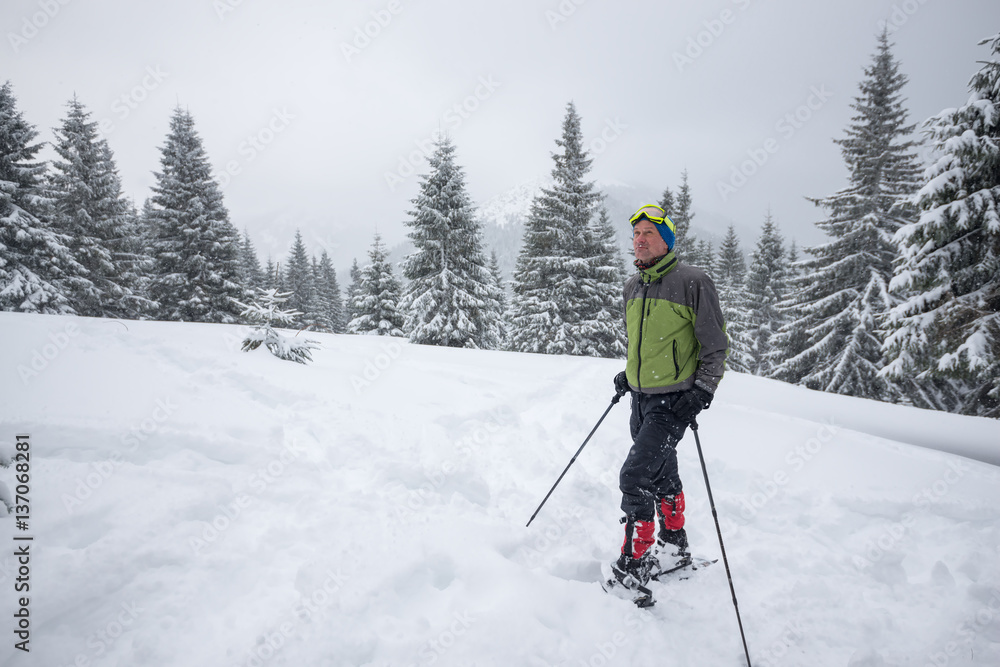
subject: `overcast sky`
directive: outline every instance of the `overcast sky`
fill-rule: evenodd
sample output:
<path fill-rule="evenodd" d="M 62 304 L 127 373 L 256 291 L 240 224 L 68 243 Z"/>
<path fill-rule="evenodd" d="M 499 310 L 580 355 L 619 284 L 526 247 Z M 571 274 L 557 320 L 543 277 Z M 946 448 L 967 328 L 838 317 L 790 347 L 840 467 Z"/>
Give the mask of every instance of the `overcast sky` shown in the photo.
<path fill-rule="evenodd" d="M 1000 32 L 1000 4 L 995 0 L 909 0 L 633 2 L 619 0 L 481 1 L 175 0 L 169 4 L 115 0 L 4 0 L 0 8 L 6 43 L 0 47 L 0 77 L 11 80 L 22 111 L 47 142 L 65 113 L 65 102 L 75 93 L 103 126 L 128 193 L 141 206 L 153 182 L 173 107 L 189 108 L 221 183 L 234 225 L 248 228 L 261 253 L 284 254 L 296 227 L 302 228 L 312 252 L 326 246 L 341 271 L 353 256 L 363 257 L 376 227 L 391 244 L 404 240 L 406 212 L 424 165 L 418 151 L 440 127 L 453 137 L 473 201 L 481 202 L 525 181 L 548 175 L 567 101 L 574 100 L 595 158 L 592 177 L 662 191 L 688 169 L 696 209 L 757 228 L 768 205 L 785 235 L 809 246 L 825 238 L 812 226 L 823 214 L 803 197 L 829 195 L 845 185 L 846 172 L 834 139 L 842 137 L 859 84 L 886 20 L 904 73 L 911 123 L 967 101 L 967 83 L 989 52 L 976 42 Z M 733 180 L 734 169 L 755 156 L 760 164 L 744 165 L 751 177 Z"/>

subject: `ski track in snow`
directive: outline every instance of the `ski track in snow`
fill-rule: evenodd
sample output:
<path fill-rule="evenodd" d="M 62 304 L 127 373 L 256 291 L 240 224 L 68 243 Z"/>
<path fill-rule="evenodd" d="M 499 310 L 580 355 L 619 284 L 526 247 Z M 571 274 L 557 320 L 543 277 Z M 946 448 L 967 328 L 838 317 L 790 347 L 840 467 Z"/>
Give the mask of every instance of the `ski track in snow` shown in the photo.
<path fill-rule="evenodd" d="M 685 580 L 654 586 L 658 604 L 646 611 L 600 591 L 600 563 L 615 558 L 622 536 L 616 474 L 629 446 L 626 402 L 614 408 L 529 529 L 523 525 L 608 404 L 620 361 L 433 348 L 377 337 L 312 335 L 323 344 L 307 367 L 239 349 L 242 326 L 113 321 L 2 313 L 0 442 L 8 453 L 15 433 L 31 434 L 31 654 L 16 651 L 8 620 L 0 655 L 1 665 L 353 665 L 594 665 L 741 665 L 742 647 L 722 562 Z M 1000 423 L 840 397 L 730 372 L 699 430 L 754 665 L 863 666 L 1000 665 L 1000 469 L 988 463 L 1000 457 Z M 678 449 L 693 551 L 712 559 L 720 554 L 693 438 L 688 432 Z M 12 516 L 0 519 L 0 610 L 9 619 L 15 607 Z M 13 488 L 13 470 L 0 468 L 0 480 Z"/>

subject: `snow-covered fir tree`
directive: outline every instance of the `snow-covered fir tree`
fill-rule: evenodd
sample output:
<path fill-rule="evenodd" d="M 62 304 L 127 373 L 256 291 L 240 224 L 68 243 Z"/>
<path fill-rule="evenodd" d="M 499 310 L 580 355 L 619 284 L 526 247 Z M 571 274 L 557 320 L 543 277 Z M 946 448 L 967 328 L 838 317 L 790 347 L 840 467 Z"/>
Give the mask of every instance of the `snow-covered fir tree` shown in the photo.
<path fill-rule="evenodd" d="M 45 187 L 46 163 L 34 160 L 42 144 L 33 142 L 37 136 L 34 126 L 28 123 L 18 109 L 11 85 L 9 81 L 0 88 L 0 310 L 38 313 L 69 314 L 74 312 L 70 302 L 63 293 L 65 282 L 82 275 L 85 270 L 73 257 L 67 246 L 69 239 L 52 228 L 50 222 L 53 203 Z"/>
<path fill-rule="evenodd" d="M 151 296 L 158 304 L 158 314 L 161 319 L 201 322 L 233 323 L 240 320 L 242 311 L 237 302 L 247 298 L 240 279 L 240 241 L 238 232 L 230 222 L 221 191 L 211 172 L 211 167 L 190 113 L 178 107 L 172 115 L 168 137 L 161 151 L 161 171 L 155 173 L 151 214 L 155 223 L 153 246 L 156 264 L 150 291 Z"/>
<path fill-rule="evenodd" d="M 601 198 L 592 181 L 584 180 L 592 161 L 584 150 L 579 116 L 571 101 L 562 125 L 562 137 L 555 142 L 561 150 L 552 154 L 555 165 L 552 171 L 553 186 L 541 190 L 532 203 L 513 277 L 513 295 L 507 319 L 510 327 L 508 346 L 514 351 L 556 354 L 587 354 L 595 343 L 582 338 L 580 331 L 581 316 L 597 311 L 603 298 L 595 284 L 593 250 L 597 245 L 593 239 L 591 222 Z"/>
<path fill-rule="evenodd" d="M 331 260 L 326 250 L 324 249 L 318 262 L 314 259 L 314 280 L 316 285 L 318 326 L 323 330 L 335 333 L 343 333 L 345 328 L 342 297 L 337 277 Z"/>
<path fill-rule="evenodd" d="M 280 293 L 274 288 L 259 288 L 257 300 L 250 304 L 240 304 L 243 308 L 242 317 L 255 325 L 242 342 L 242 351 L 251 351 L 256 349 L 262 344 L 273 354 L 279 358 L 304 364 L 312 360 L 311 351 L 319 347 L 317 342 L 298 335 L 286 336 L 275 330 L 275 325 L 289 325 L 300 315 L 295 311 L 280 308 L 288 299 L 290 293 Z"/>
<path fill-rule="evenodd" d="M 138 268 L 136 281 L 132 289 L 139 296 L 147 300 L 146 317 L 155 317 L 158 311 L 158 305 L 150 299 L 151 286 L 155 275 L 156 267 L 154 245 L 156 230 L 156 222 L 153 214 L 154 208 L 151 199 L 147 196 L 140 211 L 132 210 L 131 217 L 134 223 L 131 245 L 132 250 L 136 255 L 144 257 L 144 261 Z"/>
<path fill-rule="evenodd" d="M 787 293 L 787 259 L 782 238 L 770 210 L 768 210 L 761 228 L 761 235 L 751 256 L 745 285 L 746 310 L 746 335 L 750 342 L 749 356 L 750 362 L 749 370 L 752 374 L 767 376 L 772 374 L 774 366 L 782 358 L 775 348 L 777 344 L 775 336 L 785 319 L 785 313 L 780 307 Z"/>
<path fill-rule="evenodd" d="M 958 410 L 962 413 L 1000 418 L 1000 34 L 980 43 L 990 45 L 990 58 L 970 81 L 971 96 L 964 106 L 943 111 L 925 122 L 925 128 L 940 157 L 926 170 L 924 184 L 914 197 L 920 217 L 897 231 L 896 239 L 902 248 L 902 259 L 891 282 L 892 291 L 905 299 L 891 311 L 892 331 L 885 344 L 889 360 L 884 373 L 897 381 L 916 376 L 921 385 L 906 387 L 916 402 L 948 407 L 959 392 Z"/>
<path fill-rule="evenodd" d="M 393 274 L 392 267 L 387 258 L 387 253 L 380 235 L 376 233 L 369 254 L 369 263 L 360 273 L 360 278 L 357 290 L 353 297 L 353 310 L 356 315 L 348 326 L 348 332 L 354 334 L 394 336 L 400 337 L 404 336 L 404 318 L 398 307 L 401 296 L 401 285 Z"/>
<path fill-rule="evenodd" d="M 286 268 L 282 262 L 280 261 L 275 263 L 273 281 L 275 286 L 280 290 L 284 290 L 287 283 L 286 276 L 287 272 Z"/>
<path fill-rule="evenodd" d="M 605 206 L 601 205 L 592 219 L 589 237 L 594 247 L 585 250 L 584 256 L 590 265 L 589 278 L 580 282 L 581 288 L 593 292 L 584 302 L 588 310 L 580 314 L 579 330 L 582 343 L 579 353 L 588 356 L 611 358 L 624 358 L 627 351 L 627 334 L 622 314 L 622 298 L 623 286 L 627 277 L 624 260 L 619 249 L 614 229 Z"/>
<path fill-rule="evenodd" d="M 262 287 L 267 288 L 277 287 L 279 282 L 278 277 L 278 266 L 270 256 L 268 256 L 263 272 Z"/>
<path fill-rule="evenodd" d="M 326 332 L 332 332 L 332 322 L 328 316 L 327 305 L 323 297 L 320 281 L 321 271 L 318 258 L 314 255 L 310 259 L 310 275 L 313 287 L 314 298 L 313 303 L 313 329 Z"/>
<path fill-rule="evenodd" d="M 820 390 L 882 400 L 892 399 L 895 390 L 880 372 L 885 318 L 893 303 L 888 288 L 898 250 L 892 237 L 911 215 L 909 198 L 917 188 L 918 167 L 910 135 L 914 126 L 905 124 L 907 115 L 900 92 L 907 81 L 891 52 L 886 30 L 881 33 L 875 55 L 852 106 L 855 113 L 843 139 L 838 140 L 849 175 L 849 187 L 827 198 L 811 200 L 828 211 L 829 219 L 816 223 L 831 239 L 827 244 L 804 249 L 812 257 L 800 263 L 804 274 L 796 281 L 791 299 L 796 315 L 782 336 L 786 356 L 774 376 Z"/>
<path fill-rule="evenodd" d="M 98 134 L 96 122 L 90 120 L 91 115 L 75 96 L 68 103 L 68 112 L 60 127 L 54 130 L 56 140 L 54 148 L 60 159 L 54 161 L 51 184 L 55 207 L 53 226 L 69 237 L 69 249 L 85 272 L 67 282 L 67 296 L 78 314 L 88 316 L 137 318 L 152 305 L 134 293 L 141 276 L 151 268 L 141 245 L 136 243 L 137 225 L 132 204 L 123 195 L 112 152 L 106 140 Z"/>
<path fill-rule="evenodd" d="M 801 275 L 802 271 L 800 263 L 801 257 L 796 241 L 792 238 L 787 251 L 787 280 L 790 287 L 797 278 Z"/>
<path fill-rule="evenodd" d="M 720 245 L 719 252 L 716 262 L 716 273 L 715 282 L 720 283 L 725 282 L 735 285 L 742 285 L 745 280 L 747 268 L 745 259 L 734 224 L 730 224 L 725 237 Z"/>
<path fill-rule="evenodd" d="M 498 299 L 496 303 L 497 312 L 491 319 L 495 326 L 489 335 L 490 339 L 489 349 L 501 349 L 507 340 L 508 330 L 506 319 L 508 304 L 507 292 L 497 252 L 493 250 L 490 257 L 489 269 L 493 285 L 497 289 Z"/>
<path fill-rule="evenodd" d="M 129 316 L 131 318 L 146 319 L 156 312 L 156 304 L 149 299 L 149 287 L 155 263 L 152 253 L 150 230 L 143 221 L 141 212 L 136 209 L 134 201 L 130 198 L 126 198 L 127 210 L 126 241 L 123 245 L 123 252 L 126 257 L 135 258 L 133 262 L 126 259 L 126 269 L 130 274 L 130 287 L 135 297 L 143 301 L 140 312 Z"/>
<path fill-rule="evenodd" d="M 659 207 L 662 208 L 671 219 L 673 221 L 674 210 L 676 205 L 674 195 L 668 185 L 664 190 L 658 203 Z"/>
<path fill-rule="evenodd" d="M 349 272 L 350 281 L 345 293 L 344 306 L 344 318 L 345 326 L 354 320 L 358 314 L 354 308 L 355 298 L 360 288 L 362 276 L 361 269 L 356 258 L 354 258 Z M 348 327 L 347 332 L 352 334 Z"/>
<path fill-rule="evenodd" d="M 496 344 L 492 338 L 496 328 L 501 294 L 494 284 L 482 248 L 482 231 L 465 187 L 463 168 L 455 162 L 455 148 L 449 138 L 441 136 L 436 140 L 432 154 L 428 159 L 430 172 L 420 177 L 419 194 L 412 201 L 413 207 L 406 222 L 415 251 L 404 260 L 403 273 L 408 282 L 400 307 L 405 316 L 410 341 L 414 343 L 453 347 L 486 348 Z"/>
<path fill-rule="evenodd" d="M 753 359 L 751 355 L 753 344 L 749 336 L 748 306 L 745 289 L 745 284 L 747 269 L 744 255 L 734 225 L 730 225 L 726 235 L 720 246 L 714 281 L 716 283 L 730 345 L 726 363 L 728 368 L 738 372 L 750 373 L 753 366 Z"/>
<path fill-rule="evenodd" d="M 291 324 L 298 328 L 314 327 L 318 324 L 317 291 L 313 270 L 300 230 L 296 230 L 294 240 L 284 267 L 282 289 L 290 294 L 287 305 L 298 314 L 292 319 Z"/>
<path fill-rule="evenodd" d="M 240 274 L 241 280 L 244 287 L 256 293 L 259 288 L 264 287 L 265 279 L 264 271 L 261 267 L 257 253 L 248 231 L 244 229 L 240 250 L 239 258 Z"/>
<path fill-rule="evenodd" d="M 714 281 L 715 278 L 715 267 L 716 259 L 714 249 L 710 241 L 698 239 L 693 235 L 688 235 L 687 240 L 689 247 L 683 250 L 684 258 L 685 263 L 698 267 L 705 271 Z"/>
<path fill-rule="evenodd" d="M 675 248 L 679 248 L 681 252 L 685 252 L 692 245 L 688 240 L 688 235 L 690 231 L 694 215 L 692 208 L 692 197 L 686 168 L 681 175 L 681 185 L 679 186 L 672 214 L 667 214 L 676 226 L 675 240 Z M 703 265 L 701 268 L 708 270 Z M 679 254 L 679 258 L 683 259 Z"/>

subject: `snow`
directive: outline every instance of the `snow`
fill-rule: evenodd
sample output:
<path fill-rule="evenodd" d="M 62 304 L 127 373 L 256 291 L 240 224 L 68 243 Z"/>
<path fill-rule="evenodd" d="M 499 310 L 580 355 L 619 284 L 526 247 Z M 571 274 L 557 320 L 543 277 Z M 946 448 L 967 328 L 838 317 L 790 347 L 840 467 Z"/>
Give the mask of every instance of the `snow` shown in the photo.
<path fill-rule="evenodd" d="M 627 405 L 616 405 L 529 529 L 523 525 L 610 401 L 620 361 L 415 346 L 397 338 L 314 334 L 323 346 L 306 367 L 238 349 L 247 327 L 108 320 L 0 312 L 0 368 L 7 380 L 0 391 L 0 451 L 19 433 L 31 434 L 31 654 L 14 650 L 9 620 L 0 652 L 3 665 L 503 665 L 740 665 L 742 648 L 722 562 L 686 580 L 655 586 L 658 606 L 646 611 L 600 591 L 599 563 L 614 558 L 621 541 L 616 473 L 629 447 Z M 1000 656 L 1000 422 L 876 403 L 729 373 L 699 431 L 754 665 L 996 665 Z M 720 553 L 693 440 L 689 433 L 678 449 L 694 552 L 714 558 Z M 0 517 L 0 613 L 11 620 L 15 604 L 12 518 Z M 0 481 L 12 486 L 14 470 L 0 468 Z"/>

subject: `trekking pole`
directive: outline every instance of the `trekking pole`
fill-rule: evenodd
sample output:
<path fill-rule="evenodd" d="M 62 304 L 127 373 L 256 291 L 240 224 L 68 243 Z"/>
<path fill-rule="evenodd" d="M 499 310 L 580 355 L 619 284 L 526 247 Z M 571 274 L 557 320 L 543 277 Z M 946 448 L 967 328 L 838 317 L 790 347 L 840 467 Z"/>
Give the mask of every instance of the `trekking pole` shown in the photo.
<path fill-rule="evenodd" d="M 525 526 L 529 527 L 532 522 L 571 466 L 577 458 L 612 408 L 620 399 L 625 393 L 616 393 L 610 404 L 568 464 L 533 514 Z"/>
<path fill-rule="evenodd" d="M 737 618 L 748 667 L 752 667 L 735 591 L 727 558 L 720 526 L 709 481 L 707 470 L 698 434 L 698 426 L 696 421 L 692 421 L 690 425 L 694 435 L 708 495 L 722 554 L 734 606 Z"/>

